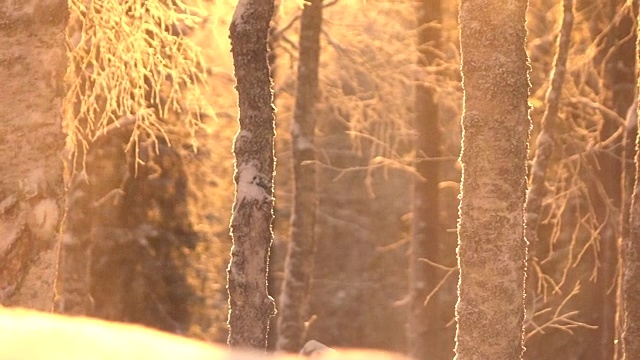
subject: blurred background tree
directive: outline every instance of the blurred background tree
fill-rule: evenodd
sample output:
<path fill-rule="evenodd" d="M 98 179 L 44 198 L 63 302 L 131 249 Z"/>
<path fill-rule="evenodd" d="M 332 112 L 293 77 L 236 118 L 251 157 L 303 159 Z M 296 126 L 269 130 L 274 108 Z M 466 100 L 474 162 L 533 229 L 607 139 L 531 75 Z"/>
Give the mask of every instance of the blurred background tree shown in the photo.
<path fill-rule="evenodd" d="M 276 349 L 294 352 L 300 351 L 306 339 L 305 324 L 309 318 L 310 284 L 314 268 L 315 244 L 315 229 L 317 206 L 316 182 L 315 117 L 315 105 L 318 98 L 318 77 L 323 3 L 319 0 L 315 0 L 305 5 L 300 18 L 300 44 L 296 99 L 291 128 L 293 173 L 293 187 L 291 217 L 291 232 L 285 262 L 285 271 L 280 298 L 277 344 Z"/>

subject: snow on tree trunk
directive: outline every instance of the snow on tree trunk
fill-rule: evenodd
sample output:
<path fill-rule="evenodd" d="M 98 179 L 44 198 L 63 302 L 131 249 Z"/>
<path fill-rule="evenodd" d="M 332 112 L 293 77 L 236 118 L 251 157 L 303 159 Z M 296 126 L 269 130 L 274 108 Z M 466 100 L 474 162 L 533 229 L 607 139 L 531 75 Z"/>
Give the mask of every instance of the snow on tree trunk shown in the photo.
<path fill-rule="evenodd" d="M 529 66 L 525 46 L 526 39 L 525 18 L 527 0 L 505 0 L 490 2 L 462 0 L 460 7 L 461 44 L 464 105 L 462 120 L 463 134 L 461 158 L 462 168 L 461 198 L 458 229 L 459 240 L 457 249 L 460 272 L 456 310 L 457 327 L 455 352 L 457 360 L 482 359 L 520 359 L 523 354 L 524 286 L 526 262 L 526 241 L 524 237 L 524 207 L 527 184 L 526 179 L 527 144 L 530 126 L 528 98 L 529 86 L 528 74 Z"/>
<path fill-rule="evenodd" d="M 293 196 L 293 206 L 291 218 L 291 235 L 285 265 L 285 275 L 280 300 L 280 314 L 278 320 L 278 338 L 276 347 L 280 350 L 296 352 L 302 348 L 305 335 L 305 322 L 308 316 L 311 277 L 313 272 L 315 249 L 315 219 L 317 206 L 316 189 L 316 178 L 314 136 L 315 124 L 314 108 L 317 98 L 319 57 L 320 53 L 320 36 L 322 21 L 322 0 L 313 0 L 304 7 L 301 18 L 300 43 L 300 52 L 295 110 L 291 128 L 292 142 L 293 172 L 295 186 Z"/>
<path fill-rule="evenodd" d="M 622 294 L 624 317 L 624 325 L 622 335 L 622 348 L 623 358 L 628 360 L 633 359 L 640 353 L 640 133 L 638 131 L 636 141 L 635 166 L 635 180 L 633 193 L 631 201 L 629 227 L 629 235 L 624 237 L 622 245 L 622 259 L 623 263 L 622 282 Z M 637 36 L 637 60 L 640 64 L 640 36 Z M 640 107 L 636 107 L 636 111 L 640 111 Z M 636 116 L 636 123 L 640 117 Z M 640 27 L 637 32 L 640 35 Z M 637 19 L 640 21 L 640 14 Z M 640 104 L 639 100 L 636 105 Z"/>
<path fill-rule="evenodd" d="M 272 85 L 267 58 L 268 52 L 267 40 L 269 27 L 274 8 L 274 0 L 240 0 L 235 11 L 230 27 L 230 34 L 239 102 L 239 120 L 240 130 L 236 136 L 233 150 L 236 159 L 234 179 L 236 186 L 235 202 L 230 226 L 233 243 L 228 271 L 229 315 L 228 321 L 229 329 L 228 344 L 233 347 L 248 347 L 265 350 L 270 318 L 275 312 L 273 300 L 267 293 L 267 278 L 270 247 L 272 242 L 274 159 L 274 139 L 275 133 Z"/>
<path fill-rule="evenodd" d="M 427 305 L 425 300 L 436 287 L 440 279 L 440 270 L 420 260 L 427 259 L 435 263 L 440 263 L 439 249 L 440 245 L 439 197 L 440 163 L 438 159 L 441 155 L 441 132 L 439 123 L 435 84 L 419 84 L 416 89 L 416 127 L 418 134 L 416 145 L 417 157 L 416 171 L 424 178 L 416 181 L 414 187 L 413 224 L 410 257 L 409 286 L 410 306 L 407 328 L 408 354 L 417 359 L 426 359 L 430 356 L 437 358 L 449 355 L 450 349 L 443 349 L 440 335 L 444 332 L 446 324 L 438 297 L 432 297 Z M 432 47 L 438 47 L 441 41 L 441 30 L 439 26 L 426 26 L 433 22 L 442 23 L 441 0 L 422 0 L 418 6 L 418 25 L 422 26 L 418 33 L 419 60 L 418 65 L 426 67 L 435 64 L 440 56 Z"/>
<path fill-rule="evenodd" d="M 0 304 L 25 306 L 42 310 L 51 310 L 54 294 L 53 285 L 55 273 L 56 246 L 62 210 L 60 199 L 63 192 L 62 164 L 60 157 L 64 144 L 61 109 L 64 87 L 63 80 L 67 64 L 64 30 L 68 20 L 67 2 L 60 0 L 35 0 L 24 6 L 11 1 L 3 1 L 0 5 L 0 36 L 2 43 L 0 54 L 0 77 L 3 89 L 0 95 L 0 130 L 1 138 L 0 157 L 3 161 L 0 174 Z"/>

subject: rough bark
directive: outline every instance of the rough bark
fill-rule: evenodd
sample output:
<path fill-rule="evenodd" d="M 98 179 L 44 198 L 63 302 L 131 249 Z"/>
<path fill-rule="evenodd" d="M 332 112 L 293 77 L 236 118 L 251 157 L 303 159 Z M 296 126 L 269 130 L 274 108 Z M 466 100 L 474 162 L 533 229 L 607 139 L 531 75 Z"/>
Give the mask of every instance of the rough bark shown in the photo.
<path fill-rule="evenodd" d="M 524 286 L 526 262 L 526 241 L 524 235 L 524 207 L 527 184 L 526 179 L 527 144 L 530 126 L 528 98 L 529 87 L 528 74 L 529 66 L 525 46 L 526 35 L 525 15 L 528 4 L 526 0 L 481 1 L 463 0 L 460 6 L 462 68 L 464 95 L 464 107 L 462 119 L 463 134 L 461 158 L 462 168 L 461 198 L 458 229 L 458 260 L 460 272 L 456 310 L 457 327 L 455 352 L 457 360 L 478 359 L 520 359 L 523 354 Z"/>
<path fill-rule="evenodd" d="M 620 244 L 618 248 L 619 254 L 620 270 L 617 275 L 616 304 L 616 316 L 615 321 L 616 335 L 616 339 L 622 339 L 622 333 L 624 329 L 625 316 L 624 309 L 625 305 L 623 296 L 624 262 L 624 249 L 625 243 L 629 241 L 630 228 L 630 214 L 632 198 L 635 186 L 636 170 L 635 158 L 636 154 L 636 140 L 638 135 L 637 126 L 637 101 L 634 102 L 627 112 L 626 123 L 626 129 L 623 142 L 624 145 L 622 158 L 624 162 L 621 188 L 622 192 L 621 201 L 621 235 Z M 622 346 L 625 341 L 619 341 L 615 344 L 614 351 L 614 359 L 621 359 L 623 353 Z"/>
<path fill-rule="evenodd" d="M 285 262 L 285 276 L 280 297 L 280 314 L 278 320 L 278 332 L 277 349 L 292 352 L 299 351 L 304 343 L 306 334 L 305 323 L 309 315 L 310 284 L 314 266 L 315 245 L 315 220 L 317 207 L 316 186 L 315 144 L 314 135 L 316 119 L 314 109 L 318 94 L 318 74 L 320 51 L 320 36 L 322 24 L 322 0 L 313 0 L 305 5 L 301 16 L 300 45 L 296 99 L 293 120 L 291 127 L 294 187 L 291 220 L 291 236 Z"/>
<path fill-rule="evenodd" d="M 425 263 L 422 259 L 427 259 L 435 263 L 441 263 L 439 254 L 441 229 L 440 224 L 439 195 L 438 186 L 440 178 L 441 134 L 439 123 L 436 85 L 427 83 L 416 86 L 416 128 L 418 135 L 416 146 L 418 153 L 416 171 L 423 178 L 414 182 L 413 222 L 410 254 L 409 284 L 410 308 L 407 326 L 408 354 L 416 359 L 443 358 L 449 355 L 450 349 L 443 349 L 440 337 L 444 332 L 446 324 L 438 297 L 432 297 L 427 305 L 425 302 L 430 293 L 434 291 L 440 279 L 438 269 Z M 422 0 L 417 10 L 419 31 L 418 30 L 419 67 L 434 66 L 439 58 L 437 50 L 441 40 L 441 30 L 439 26 L 442 22 L 441 0 Z"/>
<path fill-rule="evenodd" d="M 637 132 L 636 142 L 635 165 L 635 179 L 630 207 L 629 234 L 623 238 L 622 249 L 622 259 L 623 263 L 622 276 L 622 295 L 624 316 L 622 338 L 622 359 L 634 359 L 640 352 L 640 239 L 640 132 Z M 636 45 L 637 59 L 637 63 L 640 63 L 640 36 L 638 36 Z M 640 116 L 636 116 L 636 130 Z M 636 101 L 636 106 L 640 105 L 640 101 Z M 640 112 L 640 106 L 635 110 Z M 638 15 L 638 21 L 640 21 L 640 15 Z"/>
<path fill-rule="evenodd" d="M 55 271 L 55 250 L 62 211 L 60 201 L 63 190 L 62 164 L 59 157 L 64 144 L 62 129 L 61 102 L 64 92 L 63 78 L 66 70 L 67 58 L 64 36 L 64 30 L 68 20 L 67 1 L 57 0 L 37 0 L 23 6 L 11 1 L 0 1 L 0 37 L 2 41 L 0 56 L 0 78 L 4 87 L 0 99 L 0 158 L 3 162 L 0 180 L 0 304 L 26 306 L 50 311 L 53 301 L 53 283 Z"/>
<path fill-rule="evenodd" d="M 273 0 L 241 0 L 237 6 L 230 27 L 230 34 L 239 102 L 239 131 L 234 141 L 235 169 L 234 179 L 236 186 L 235 202 L 230 226 L 233 243 L 228 271 L 229 315 L 228 321 L 229 329 L 228 344 L 233 347 L 249 347 L 265 350 L 270 318 L 275 312 L 273 300 L 267 293 L 267 278 L 270 247 L 273 239 L 272 228 L 273 213 L 274 147 L 275 126 L 271 82 L 267 57 L 268 53 L 267 37 L 274 6 Z"/>

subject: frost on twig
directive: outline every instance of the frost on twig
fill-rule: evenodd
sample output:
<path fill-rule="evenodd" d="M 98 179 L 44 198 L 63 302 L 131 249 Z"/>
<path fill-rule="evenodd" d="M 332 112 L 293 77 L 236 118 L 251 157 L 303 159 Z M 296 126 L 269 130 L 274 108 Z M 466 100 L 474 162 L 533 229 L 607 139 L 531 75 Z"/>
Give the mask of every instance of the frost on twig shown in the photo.
<path fill-rule="evenodd" d="M 188 6 L 182 1 L 125 2 L 70 0 L 69 7 L 71 18 L 68 30 L 69 64 L 66 79 L 68 90 L 64 103 L 65 121 L 64 128 L 67 134 L 67 145 L 74 170 L 78 165 L 84 165 L 85 155 L 93 139 L 115 126 L 119 128 L 121 119 L 135 119 L 132 135 L 127 145 L 127 150 L 137 147 L 142 136 L 155 140 L 158 133 L 167 139 L 167 115 L 171 113 L 182 113 L 182 124 L 172 124 L 189 132 L 195 147 L 195 132 L 201 121 L 200 114 L 205 105 L 200 89 L 205 82 L 205 67 L 199 49 L 188 39 L 182 36 L 182 28 L 195 28 L 203 19 L 196 9 Z"/>

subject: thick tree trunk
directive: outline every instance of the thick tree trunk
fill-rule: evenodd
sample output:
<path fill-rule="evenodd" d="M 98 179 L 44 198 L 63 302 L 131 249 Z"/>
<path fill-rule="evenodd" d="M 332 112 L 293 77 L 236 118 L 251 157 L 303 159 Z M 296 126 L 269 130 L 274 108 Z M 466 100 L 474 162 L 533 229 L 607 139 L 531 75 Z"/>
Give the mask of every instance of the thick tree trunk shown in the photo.
<path fill-rule="evenodd" d="M 320 55 L 320 37 L 322 22 L 322 0 L 313 0 L 304 7 L 301 18 L 300 43 L 300 52 L 295 110 L 291 127 L 294 187 L 291 221 L 291 235 L 285 265 L 285 276 L 280 297 L 280 314 L 278 320 L 278 332 L 277 349 L 287 351 L 296 352 L 301 349 L 306 333 L 304 324 L 308 317 L 311 278 L 314 266 L 315 244 L 315 220 L 317 207 L 316 186 L 315 143 L 314 137 L 315 119 L 314 107 L 317 100 L 319 59 Z"/>
<path fill-rule="evenodd" d="M 193 268 L 199 265 L 192 254 L 196 252 L 197 236 L 192 226 L 187 204 L 188 182 L 180 147 L 171 148 L 160 136 L 159 144 L 141 144 L 139 153 L 122 151 L 131 137 L 132 128 L 130 124 L 117 127 L 101 136 L 94 142 L 86 156 L 86 173 L 77 174 L 71 180 L 68 192 L 68 203 L 60 261 L 58 289 L 59 300 L 57 310 L 68 314 L 87 315 L 115 321 L 138 323 L 170 332 L 186 334 L 193 324 L 192 317 L 199 296 L 192 285 L 195 278 Z M 180 138 L 173 138 L 172 144 L 180 144 Z M 143 163 L 136 167 L 136 155 Z M 192 284 L 188 279 L 190 272 Z"/>
<path fill-rule="evenodd" d="M 441 133 L 439 123 L 436 84 L 425 83 L 416 86 L 416 128 L 419 136 L 416 143 L 417 155 L 416 171 L 423 177 L 414 183 L 413 223 L 410 256 L 409 284 L 410 308 L 407 327 L 408 354 L 417 359 L 438 359 L 450 355 L 450 349 L 443 349 L 441 337 L 446 324 L 438 297 L 432 297 L 427 305 L 424 301 L 436 287 L 439 281 L 438 269 L 425 263 L 422 259 L 427 259 L 435 263 L 440 263 L 439 250 L 440 246 L 439 195 L 438 186 L 440 179 Z M 439 26 L 442 22 L 441 0 L 422 0 L 417 10 L 419 31 L 418 35 L 419 65 L 425 67 L 434 65 L 439 58 L 436 51 L 441 41 L 441 30 Z"/>
<path fill-rule="evenodd" d="M 64 91 L 63 79 L 67 65 L 67 55 L 63 33 L 68 20 L 67 2 L 63 0 L 43 0 L 31 1 L 29 6 L 21 6 L 6 0 L 0 2 L 0 40 L 0 76 L 3 88 L 0 98 L 0 132 L 1 136 L 0 157 L 3 161 L 0 174 L 0 304 L 25 306 L 45 310 L 51 310 L 54 295 L 53 286 L 55 274 L 55 250 L 62 211 L 60 201 L 63 191 L 62 163 L 60 157 L 64 143 L 61 108 Z"/>
<path fill-rule="evenodd" d="M 480 359 L 520 359 L 523 353 L 524 287 L 526 261 L 526 241 L 524 237 L 524 207 L 527 184 L 526 179 L 527 144 L 530 126 L 528 98 L 528 62 L 525 46 L 526 33 L 525 26 L 526 0 L 486 2 L 470 0 L 462 0 L 460 8 L 462 67 L 464 95 L 463 134 L 461 158 L 462 174 L 458 254 L 460 276 L 456 309 L 457 328 L 455 352 L 457 360 Z"/>
<path fill-rule="evenodd" d="M 209 312 L 203 311 L 205 294 L 210 293 L 207 278 L 210 274 L 202 270 L 206 248 L 196 240 L 207 235 L 195 231 L 191 221 L 198 221 L 198 210 L 187 206 L 190 196 L 198 196 L 200 189 L 187 180 L 199 183 L 192 164 L 187 161 L 195 157 L 183 145 L 193 139 L 185 139 L 179 124 L 186 119 L 173 111 L 165 112 L 158 110 L 163 103 L 172 101 L 155 92 L 158 80 L 140 73 L 128 79 L 131 83 L 113 82 L 107 91 L 101 86 L 100 71 L 83 71 L 84 67 L 111 69 L 113 61 L 123 60 L 117 49 L 102 42 L 87 42 L 76 43 L 70 54 L 73 62 L 68 75 L 68 84 L 74 84 L 66 100 L 68 142 L 71 152 L 68 158 L 67 207 L 58 262 L 56 311 L 68 314 L 87 315 L 117 321 L 138 323 L 172 332 L 196 336 L 202 334 L 203 323 L 210 321 Z M 139 51 L 157 53 L 162 62 L 176 73 L 199 72 L 191 68 L 185 71 L 178 64 L 194 46 L 189 46 L 158 52 L 153 47 L 178 39 L 171 31 L 177 24 L 160 24 L 155 19 L 167 17 L 157 15 L 169 11 L 170 1 L 159 1 L 160 8 L 144 8 L 136 25 L 144 24 L 153 31 L 149 35 L 152 41 L 145 44 L 130 42 L 126 45 Z M 127 26 L 113 28 L 103 24 L 106 19 L 129 5 L 113 2 L 108 10 L 96 2 L 80 14 L 76 2 L 72 2 L 69 7 L 74 11 L 69 29 L 71 38 L 91 39 L 105 33 L 127 39 L 140 33 Z M 161 134 L 141 131 L 136 126 L 143 114 L 152 112 L 161 120 Z M 111 110 L 104 103 L 118 103 L 137 97 L 150 111 L 146 112 L 139 108 Z M 134 58 L 126 69 L 153 68 L 148 59 Z M 197 83 L 186 86 L 173 77 L 170 85 L 191 91 L 197 90 Z M 83 104 L 91 108 L 94 118 L 82 112 Z M 110 117 L 120 117 L 115 125 Z M 78 142 L 87 145 L 73 148 Z M 119 116 L 130 111 L 137 113 Z M 141 87 L 149 91 L 138 92 Z"/>
<path fill-rule="evenodd" d="M 230 27 L 230 34 L 239 102 L 239 131 L 234 142 L 236 195 L 230 227 L 233 243 L 228 271 L 229 317 L 229 345 L 233 347 L 249 347 L 265 350 L 270 317 L 275 313 L 273 299 L 267 294 L 267 276 L 270 248 L 272 240 L 274 161 L 274 142 L 275 130 L 270 73 L 267 59 L 268 51 L 267 41 L 269 26 L 274 7 L 274 0 L 241 0 L 237 6 Z"/>

